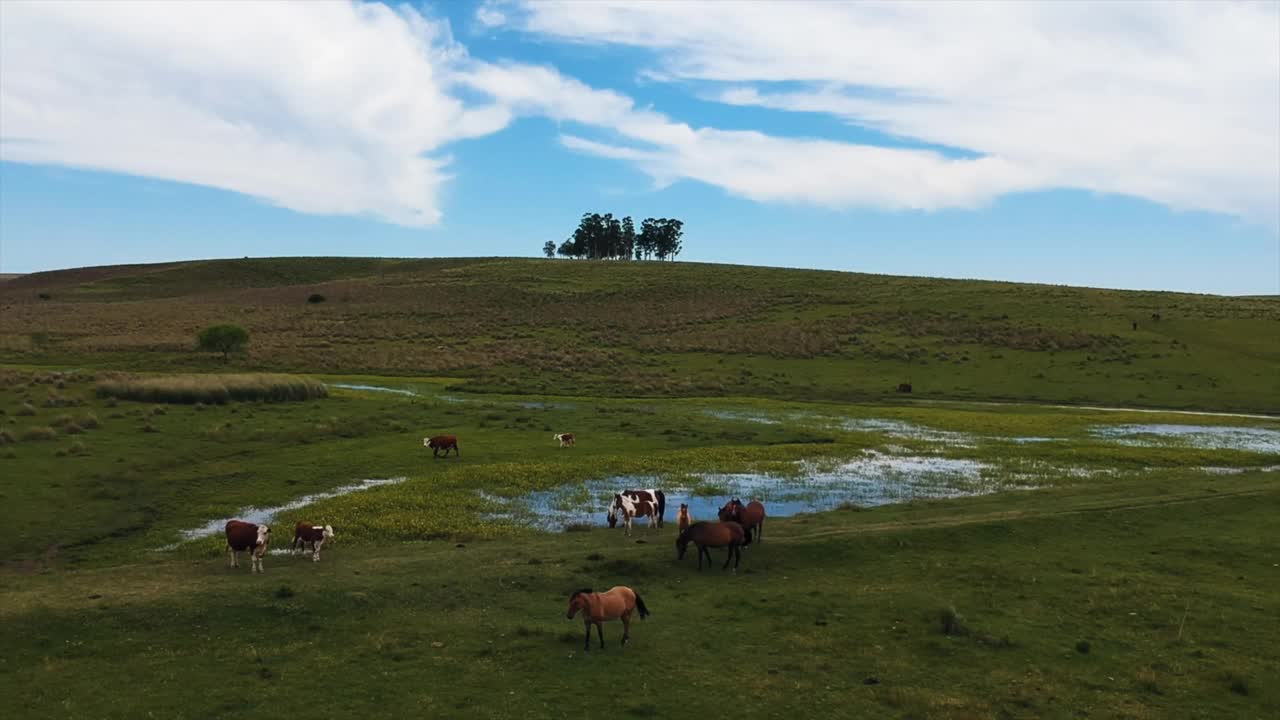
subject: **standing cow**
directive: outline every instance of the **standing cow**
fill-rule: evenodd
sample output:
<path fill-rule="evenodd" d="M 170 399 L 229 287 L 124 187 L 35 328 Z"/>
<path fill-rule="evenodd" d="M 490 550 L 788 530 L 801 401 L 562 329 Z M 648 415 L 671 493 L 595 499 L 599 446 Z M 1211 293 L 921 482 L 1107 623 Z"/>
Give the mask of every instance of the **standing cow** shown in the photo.
<path fill-rule="evenodd" d="M 575 436 L 571 433 L 562 433 L 553 435 L 553 440 L 559 441 L 559 447 L 563 448 L 566 447 L 571 447 L 575 445 Z"/>
<path fill-rule="evenodd" d="M 295 527 L 295 533 L 292 546 L 293 550 L 301 549 L 305 552 L 307 543 L 312 545 L 313 562 L 318 562 L 320 550 L 324 543 L 334 537 L 334 532 L 331 525 L 322 526 L 299 522 Z"/>
<path fill-rule="evenodd" d="M 262 556 L 266 553 L 270 538 L 270 527 L 264 524 L 260 525 L 231 519 L 225 526 L 225 532 L 227 540 L 227 547 L 230 557 L 230 567 L 238 567 L 238 560 L 237 553 L 244 551 L 250 553 L 251 565 L 251 572 L 264 572 L 262 565 Z"/>
<path fill-rule="evenodd" d="M 433 450 L 433 457 L 440 457 L 440 451 L 443 450 L 444 457 L 448 457 L 449 450 L 453 450 L 456 456 L 460 455 L 456 436 L 450 435 L 439 435 L 423 439 L 424 446 Z"/>

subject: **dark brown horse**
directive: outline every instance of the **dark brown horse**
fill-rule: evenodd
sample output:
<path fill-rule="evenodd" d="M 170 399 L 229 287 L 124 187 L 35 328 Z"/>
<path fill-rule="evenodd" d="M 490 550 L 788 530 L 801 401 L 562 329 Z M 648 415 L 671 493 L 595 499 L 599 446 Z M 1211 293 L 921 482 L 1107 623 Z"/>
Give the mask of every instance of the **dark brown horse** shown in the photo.
<path fill-rule="evenodd" d="M 735 522 L 725 522 L 713 523 L 704 521 L 694 523 L 681 533 L 676 541 L 678 559 L 682 559 L 690 542 L 696 543 L 698 550 L 698 570 L 702 571 L 702 560 L 704 553 L 710 565 L 711 557 L 708 548 L 728 547 L 728 551 L 725 563 L 721 570 L 728 568 L 730 560 L 734 561 L 734 572 L 740 563 L 741 547 L 745 541 L 745 534 L 741 526 Z"/>
<path fill-rule="evenodd" d="M 746 544 L 750 544 L 754 541 L 762 541 L 763 526 L 766 515 L 765 506 L 757 500 L 752 500 L 744 506 L 740 499 L 735 498 L 720 509 L 719 514 L 720 521 L 733 521 L 741 525 L 746 533 Z"/>
<path fill-rule="evenodd" d="M 630 588 L 625 586 L 616 586 L 605 592 L 597 593 L 588 588 L 576 591 L 571 594 L 567 616 L 571 620 L 578 612 L 582 611 L 586 633 L 585 638 L 584 651 L 589 651 L 591 630 L 593 623 L 597 629 L 602 650 L 604 645 L 602 624 L 605 620 L 621 619 L 624 626 L 624 634 L 622 640 L 624 647 L 629 641 L 629 629 L 632 612 L 637 610 L 642 620 L 650 614 L 640 596 Z"/>

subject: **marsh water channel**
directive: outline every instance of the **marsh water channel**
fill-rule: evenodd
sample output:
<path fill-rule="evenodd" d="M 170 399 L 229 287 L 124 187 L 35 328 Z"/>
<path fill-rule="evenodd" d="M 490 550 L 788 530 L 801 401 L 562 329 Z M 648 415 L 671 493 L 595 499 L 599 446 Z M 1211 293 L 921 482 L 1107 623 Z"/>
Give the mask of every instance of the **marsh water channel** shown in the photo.
<path fill-rule="evenodd" d="M 282 513 L 300 509 L 319 501 L 383 486 L 403 483 L 407 478 L 402 476 L 389 478 L 369 478 L 346 484 L 327 491 L 311 493 L 279 505 L 262 507 L 254 506 L 242 508 L 232 515 L 211 520 L 203 525 L 179 531 L 178 535 L 180 539 L 176 542 L 157 548 L 158 551 L 174 550 L 184 543 L 219 534 L 223 532 L 227 522 L 234 519 L 257 524 L 273 524 Z M 287 552 L 283 549 L 278 547 L 271 552 Z M 276 535 L 278 528 L 273 528 L 272 536 Z"/>
<path fill-rule="evenodd" d="M 547 530 L 560 530 L 575 524 L 604 525 L 607 507 L 615 492 L 624 489 L 660 488 L 666 496 L 665 520 L 674 523 L 680 503 L 688 504 L 694 520 L 716 520 L 719 508 L 731 498 L 758 499 L 765 501 L 770 518 L 835 509 L 842 506 L 868 507 L 914 500 L 945 498 L 1035 487 L 1031 474 L 1020 478 L 1028 483 L 995 480 L 992 466 L 975 460 L 927 456 L 904 456 L 868 451 L 861 457 L 834 463 L 797 462 L 790 473 L 705 473 L 696 476 L 695 482 L 667 483 L 657 476 L 623 475 L 506 498 L 482 492 L 481 496 L 496 507 L 485 516 L 488 520 L 511 522 Z"/>
<path fill-rule="evenodd" d="M 716 519 L 718 509 L 731 498 L 764 500 L 771 518 L 852 506 L 863 507 L 1002 492 L 1034 490 L 1061 478 L 1113 474 L 1119 470 L 998 459 L 998 452 L 983 460 L 945 456 L 947 448 L 973 448 L 990 443 L 1032 444 L 1081 442 L 1078 429 L 1073 437 L 1033 436 L 1003 436 L 937 428 L 896 418 L 846 416 L 815 411 L 720 407 L 697 411 L 724 422 L 766 425 L 793 424 L 878 436 L 875 447 L 842 459 L 800 461 L 784 469 L 767 472 L 710 472 L 672 477 L 621 474 L 510 497 L 476 489 L 490 509 L 481 517 L 488 521 L 556 531 L 572 525 L 605 525 L 606 507 L 616 492 L 626 489 L 660 488 L 666 493 L 666 520 L 674 523 L 680 503 L 688 503 L 695 520 Z M 1085 443 L 1248 452 L 1275 458 L 1259 470 L 1280 473 L 1280 427 L 1194 424 L 1189 423 L 1097 423 L 1084 427 Z M 254 522 L 272 522 L 281 514 L 327 498 L 401 482 L 406 478 L 361 480 L 326 492 L 307 495 L 275 507 L 243 508 L 232 516 Z M 413 397 L 449 403 L 469 402 L 473 399 L 400 387 L 335 382 L 332 387 Z M 576 405 L 564 402 L 486 398 L 475 401 L 543 410 L 572 410 Z M 229 516 L 181 532 L 179 543 L 220 533 Z M 1243 467 L 1199 467 L 1205 473 L 1243 472 Z"/>

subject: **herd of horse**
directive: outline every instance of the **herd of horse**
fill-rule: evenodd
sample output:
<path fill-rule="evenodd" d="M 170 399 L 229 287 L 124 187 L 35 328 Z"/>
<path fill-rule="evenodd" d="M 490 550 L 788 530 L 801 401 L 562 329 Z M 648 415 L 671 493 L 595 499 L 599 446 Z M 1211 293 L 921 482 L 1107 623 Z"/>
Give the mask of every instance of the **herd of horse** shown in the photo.
<path fill-rule="evenodd" d="M 687 503 L 680 504 L 677 517 L 678 535 L 675 541 L 677 560 L 683 560 L 690 543 L 697 547 L 698 570 L 702 572 L 704 556 L 708 565 L 712 564 L 711 549 L 725 548 L 727 554 L 722 570 L 729 568 L 731 562 L 735 573 L 740 564 L 742 548 L 762 540 L 766 511 L 764 504 L 755 499 L 745 503 L 734 497 L 718 510 L 718 521 L 695 521 Z M 603 622 L 620 619 L 624 627 L 622 645 L 629 643 L 631 616 L 637 612 L 642 620 L 650 614 L 645 603 L 633 589 L 625 586 L 616 586 L 605 592 L 594 592 L 589 588 L 578 590 L 570 595 L 567 617 L 572 619 L 581 612 L 586 632 L 584 650 L 590 651 L 591 627 L 596 626 L 600 647 L 604 647 Z M 621 490 L 615 494 L 607 509 L 606 520 L 610 529 L 623 522 L 625 535 L 630 536 L 635 520 L 645 519 L 651 531 L 663 528 L 665 519 L 666 495 L 660 488 Z M 248 552 L 252 573 L 264 572 L 262 561 L 272 538 L 269 525 L 230 520 L 225 527 L 230 567 L 238 567 L 238 552 Z M 314 562 L 319 562 L 321 547 L 335 536 L 333 526 L 298 522 L 296 526 L 291 550 L 306 550 L 309 544 Z M 452 452 L 459 456 L 457 436 L 441 435 L 424 438 L 424 446 L 432 450 L 435 457 Z M 552 437 L 563 447 L 572 447 L 576 441 L 571 433 L 560 433 Z"/>

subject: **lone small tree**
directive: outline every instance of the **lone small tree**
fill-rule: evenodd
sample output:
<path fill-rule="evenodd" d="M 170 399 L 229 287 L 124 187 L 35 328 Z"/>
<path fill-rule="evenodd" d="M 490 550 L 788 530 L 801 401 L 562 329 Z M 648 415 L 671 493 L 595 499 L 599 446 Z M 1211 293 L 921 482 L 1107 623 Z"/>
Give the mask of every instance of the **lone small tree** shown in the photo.
<path fill-rule="evenodd" d="M 544 255 L 548 258 L 554 258 L 557 249 L 554 241 L 549 240 L 544 243 L 543 248 Z"/>
<path fill-rule="evenodd" d="M 219 324 L 209 326 L 200 331 L 197 337 L 197 349 L 210 352 L 222 352 L 224 362 L 228 362 L 230 353 L 242 351 L 249 340 L 249 334 L 243 327 L 233 324 Z"/>

